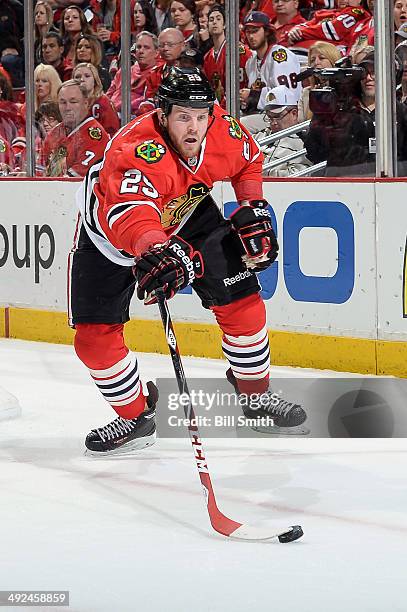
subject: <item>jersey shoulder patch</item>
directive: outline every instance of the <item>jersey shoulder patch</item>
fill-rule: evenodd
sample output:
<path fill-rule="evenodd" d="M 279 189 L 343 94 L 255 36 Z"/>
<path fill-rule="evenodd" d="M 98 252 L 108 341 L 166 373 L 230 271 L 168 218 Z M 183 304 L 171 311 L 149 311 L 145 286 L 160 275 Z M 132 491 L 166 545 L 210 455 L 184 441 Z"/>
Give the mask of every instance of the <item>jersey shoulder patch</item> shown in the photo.
<path fill-rule="evenodd" d="M 243 136 L 243 132 L 239 124 L 235 118 L 233 116 L 225 114 L 226 115 L 222 115 L 222 118 L 229 123 L 228 132 L 230 136 L 234 139 L 236 139 L 241 140 Z"/>
<path fill-rule="evenodd" d="M 272 52 L 272 56 L 274 60 L 275 61 L 279 63 L 285 62 L 288 59 L 287 52 L 284 48 L 280 48 Z"/>
<path fill-rule="evenodd" d="M 162 144 L 152 139 L 150 140 L 146 140 L 140 144 L 136 146 L 135 151 L 135 156 L 145 161 L 146 163 L 151 164 L 156 163 L 162 159 L 166 152 L 166 147 Z"/>
<path fill-rule="evenodd" d="M 102 131 L 99 127 L 95 126 L 92 126 L 88 128 L 88 133 L 91 139 L 99 141 L 102 139 Z"/>

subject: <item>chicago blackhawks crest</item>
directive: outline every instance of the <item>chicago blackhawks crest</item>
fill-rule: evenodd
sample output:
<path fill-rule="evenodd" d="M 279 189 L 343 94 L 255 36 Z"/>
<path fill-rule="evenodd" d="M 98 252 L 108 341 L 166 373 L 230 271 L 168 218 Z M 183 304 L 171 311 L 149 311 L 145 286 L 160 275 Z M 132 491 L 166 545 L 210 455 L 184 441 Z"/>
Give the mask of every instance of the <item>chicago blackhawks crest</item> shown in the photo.
<path fill-rule="evenodd" d="M 281 48 L 280 48 L 275 51 L 272 54 L 273 59 L 278 63 L 281 63 L 287 61 L 287 53 L 285 49 Z"/>
<path fill-rule="evenodd" d="M 173 199 L 166 204 L 162 213 L 161 221 L 164 228 L 172 227 L 178 225 L 184 217 L 194 209 L 208 193 L 209 191 L 208 187 L 202 183 L 198 183 L 189 187 L 187 193 Z"/>
<path fill-rule="evenodd" d="M 148 163 L 155 163 L 159 161 L 163 156 L 166 152 L 165 146 L 153 140 L 147 140 L 142 143 L 136 147 L 135 151 L 135 155 L 143 160 Z"/>
<path fill-rule="evenodd" d="M 89 127 L 88 130 L 89 135 L 91 139 L 100 141 L 102 138 L 102 132 L 100 128 L 96 126 L 92 127 Z"/>
<path fill-rule="evenodd" d="M 234 117 L 233 117 L 229 115 L 223 115 L 222 118 L 229 122 L 230 126 L 229 127 L 229 134 L 232 138 L 241 140 L 243 136 L 243 132 L 240 126 Z"/>

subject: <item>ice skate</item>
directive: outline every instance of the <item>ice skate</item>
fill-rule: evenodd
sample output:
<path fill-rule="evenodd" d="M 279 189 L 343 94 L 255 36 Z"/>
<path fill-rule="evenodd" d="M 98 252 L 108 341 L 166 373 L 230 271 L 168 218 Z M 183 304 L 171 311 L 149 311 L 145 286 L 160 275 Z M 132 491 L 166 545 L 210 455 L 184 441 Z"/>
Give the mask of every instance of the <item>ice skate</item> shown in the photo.
<path fill-rule="evenodd" d="M 98 456 L 119 455 L 137 451 L 154 444 L 156 437 L 155 408 L 158 398 L 158 392 L 157 388 L 153 382 L 147 382 L 147 388 L 149 393 L 146 399 L 147 403 L 147 409 L 137 417 L 133 419 L 126 419 L 119 417 L 108 424 L 100 428 L 94 429 L 88 434 L 85 441 L 85 445 L 87 449 L 86 454 Z"/>
<path fill-rule="evenodd" d="M 303 425 L 307 418 L 307 416 L 301 405 L 295 403 L 284 399 L 270 389 L 262 394 L 255 394 L 252 396 L 247 396 L 247 404 L 241 403 L 241 407 L 251 429 L 260 433 L 279 435 L 307 435 L 310 430 Z M 239 394 L 236 379 L 230 367 L 226 373 L 227 380 L 233 385 L 236 393 Z"/>

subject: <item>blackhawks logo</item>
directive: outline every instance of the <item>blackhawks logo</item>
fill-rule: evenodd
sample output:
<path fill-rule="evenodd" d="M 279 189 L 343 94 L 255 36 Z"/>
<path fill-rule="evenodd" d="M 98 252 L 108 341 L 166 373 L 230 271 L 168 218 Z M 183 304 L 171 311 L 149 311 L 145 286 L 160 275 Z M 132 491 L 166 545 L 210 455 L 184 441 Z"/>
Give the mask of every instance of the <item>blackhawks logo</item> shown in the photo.
<path fill-rule="evenodd" d="M 273 59 L 277 62 L 280 63 L 287 61 L 287 53 L 285 49 L 281 48 L 280 48 L 275 51 L 272 54 Z"/>
<path fill-rule="evenodd" d="M 364 15 L 364 10 L 360 8 L 356 8 L 356 7 L 352 9 L 351 13 L 358 16 Z"/>
<path fill-rule="evenodd" d="M 5 153 L 6 151 L 6 145 L 3 139 L 0 138 L 0 153 Z"/>
<path fill-rule="evenodd" d="M 88 130 L 89 135 L 91 139 L 98 140 L 98 141 L 102 139 L 102 132 L 100 128 L 98 127 L 89 127 Z"/>
<path fill-rule="evenodd" d="M 243 136 L 243 133 L 241 128 L 236 119 L 229 115 L 224 115 L 221 117 L 230 123 L 229 130 L 229 135 L 233 138 L 241 140 Z"/>
<path fill-rule="evenodd" d="M 187 193 L 173 199 L 166 204 L 162 213 L 161 221 L 164 228 L 172 227 L 178 225 L 184 217 L 194 209 L 208 193 L 209 191 L 208 187 L 202 183 L 197 183 L 189 187 Z"/>
<path fill-rule="evenodd" d="M 153 140 L 147 140 L 141 144 L 136 147 L 135 151 L 135 155 L 148 163 L 155 163 L 159 161 L 166 152 L 166 148 L 162 144 L 157 142 Z"/>

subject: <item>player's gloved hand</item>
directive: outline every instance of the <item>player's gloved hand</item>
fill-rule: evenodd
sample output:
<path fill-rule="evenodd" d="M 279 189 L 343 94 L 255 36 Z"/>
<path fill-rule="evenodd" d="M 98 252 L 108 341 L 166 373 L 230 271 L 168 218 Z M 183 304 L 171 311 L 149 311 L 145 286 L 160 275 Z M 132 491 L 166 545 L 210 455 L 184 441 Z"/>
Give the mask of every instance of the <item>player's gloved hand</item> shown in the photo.
<path fill-rule="evenodd" d="M 200 251 L 195 251 L 191 245 L 180 237 L 175 235 L 163 244 L 152 247 L 135 260 L 134 273 L 138 281 L 137 296 L 148 305 L 156 303 L 154 292 L 157 288 L 163 288 L 166 298 L 170 299 L 179 291 L 203 275 L 204 265 Z"/>
<path fill-rule="evenodd" d="M 245 253 L 242 258 L 248 268 L 258 272 L 267 269 L 274 262 L 277 257 L 279 248 L 275 234 L 271 224 L 271 218 L 268 209 L 268 204 L 266 200 L 251 200 L 242 204 L 230 217 L 231 223 L 237 232 L 242 243 Z"/>

